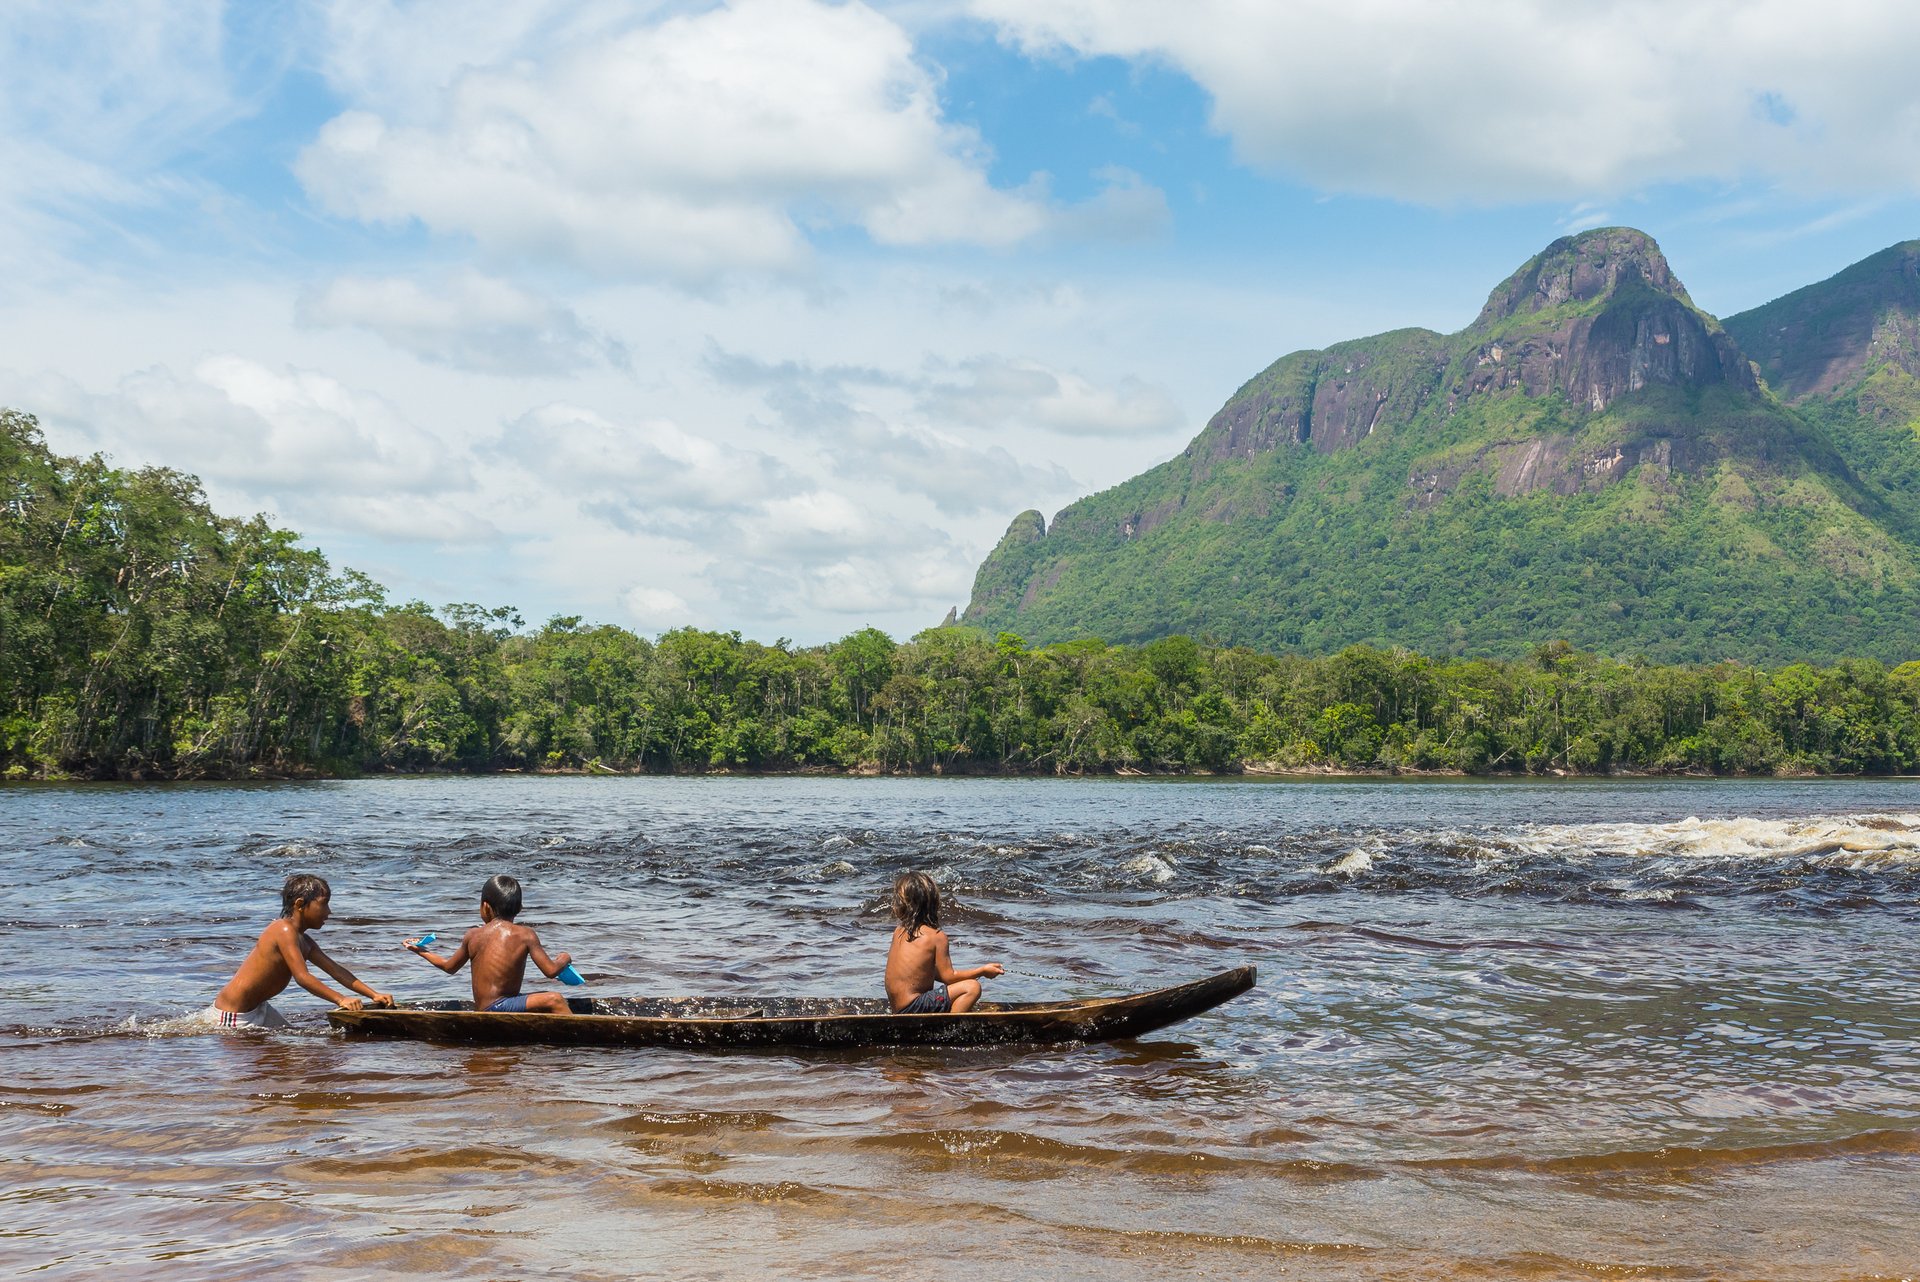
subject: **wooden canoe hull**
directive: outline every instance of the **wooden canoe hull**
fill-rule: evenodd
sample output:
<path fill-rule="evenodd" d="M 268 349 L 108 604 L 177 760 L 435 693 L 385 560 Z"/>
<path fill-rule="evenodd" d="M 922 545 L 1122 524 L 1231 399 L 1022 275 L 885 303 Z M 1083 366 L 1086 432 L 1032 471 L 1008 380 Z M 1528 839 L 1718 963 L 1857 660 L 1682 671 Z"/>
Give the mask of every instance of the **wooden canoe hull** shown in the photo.
<path fill-rule="evenodd" d="M 328 1016 L 331 1025 L 355 1036 L 408 1038 L 447 1043 L 651 1046 L 696 1049 L 773 1048 L 853 1048 L 875 1046 L 955 1046 L 1102 1041 L 1136 1037 L 1198 1014 L 1246 992 L 1255 984 L 1256 969 L 1249 965 L 1165 989 L 1117 997 L 1047 1003 L 982 1003 L 967 1014 L 892 1014 L 880 999 L 773 998 L 768 1000 L 571 998 L 572 1015 L 474 1012 L 468 1002 L 440 1002 L 384 1009 L 334 1010 Z"/>

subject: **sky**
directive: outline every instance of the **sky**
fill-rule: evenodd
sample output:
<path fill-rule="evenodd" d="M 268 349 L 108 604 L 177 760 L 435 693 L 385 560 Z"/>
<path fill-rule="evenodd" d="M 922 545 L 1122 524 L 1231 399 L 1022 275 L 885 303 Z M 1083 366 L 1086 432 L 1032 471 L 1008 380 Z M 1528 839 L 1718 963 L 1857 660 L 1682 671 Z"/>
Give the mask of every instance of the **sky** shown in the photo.
<path fill-rule="evenodd" d="M 516 606 L 531 626 L 563 614 L 651 633 L 688 625 L 814 644 L 872 625 L 904 639 L 966 602 L 975 568 L 1019 511 L 1058 509 L 1177 454 L 1236 388 L 1284 353 L 1407 325 L 1461 329 L 1497 282 L 1559 235 L 1618 223 L 1652 233 L 1700 307 L 1728 316 L 1920 234 L 1920 7 L 1892 0 L 1586 0 L 902 0 L 898 3 L 400 0 L 10 0 L 0 14 L 0 403 L 35 414 L 55 450 L 192 472 L 223 514 L 263 512 L 401 599 Z"/>

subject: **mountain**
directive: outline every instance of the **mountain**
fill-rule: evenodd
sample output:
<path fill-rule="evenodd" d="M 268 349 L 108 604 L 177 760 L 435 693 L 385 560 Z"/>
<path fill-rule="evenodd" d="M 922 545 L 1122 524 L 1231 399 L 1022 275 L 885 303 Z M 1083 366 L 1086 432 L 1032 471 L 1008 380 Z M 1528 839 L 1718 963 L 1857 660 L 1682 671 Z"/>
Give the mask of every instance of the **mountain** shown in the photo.
<path fill-rule="evenodd" d="M 1758 366 L 1771 386 L 1790 402 L 1855 393 L 1878 376 L 1890 375 L 1910 382 L 1920 378 L 1920 239 L 1889 247 L 1825 280 L 1728 319 L 1724 325 Z"/>
<path fill-rule="evenodd" d="M 1920 538 L 1920 241 L 1909 241 L 1886 249 L 1823 281 L 1726 320 L 1726 328 L 1754 360 L 1770 385 L 1791 406 L 1822 427 L 1865 488 L 1909 539 Z"/>
<path fill-rule="evenodd" d="M 1451 336 L 1410 328 L 1285 356 L 1241 387 L 1176 459 L 1062 510 L 1051 523 L 1025 511 L 980 568 L 963 622 L 1047 642 L 1092 635 L 1119 642 L 1188 632 L 1267 649 L 1325 652 L 1359 641 L 1444 653 L 1519 654 L 1545 641 L 1668 661 L 1913 658 L 1920 631 L 1920 451 L 1915 451 L 1914 247 L 1902 246 L 1724 325 L 1695 306 L 1653 239 L 1633 229 L 1607 228 L 1556 241 L 1493 289 L 1476 320 Z"/>

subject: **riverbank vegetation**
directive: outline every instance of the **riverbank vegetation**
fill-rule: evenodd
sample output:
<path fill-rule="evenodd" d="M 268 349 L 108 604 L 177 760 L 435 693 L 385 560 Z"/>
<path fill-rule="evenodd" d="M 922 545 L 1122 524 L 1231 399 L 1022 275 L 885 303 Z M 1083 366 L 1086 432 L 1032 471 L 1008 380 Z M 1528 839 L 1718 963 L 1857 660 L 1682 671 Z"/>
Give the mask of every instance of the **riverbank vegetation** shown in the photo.
<path fill-rule="evenodd" d="M 823 646 L 770 645 L 689 627 L 651 638 L 565 616 L 529 630 L 511 609 L 393 603 L 364 575 L 336 572 L 292 532 L 214 514 L 193 479 L 164 469 L 130 471 L 50 453 L 30 416 L 0 411 L 0 772 L 10 777 L 233 777 L 422 770 L 839 770 L 1042 773 L 1307 769 L 1597 773 L 1611 771 L 1902 773 L 1920 771 L 1920 662 L 1678 666 L 1580 653 L 1555 642 L 1513 659 L 1443 658 L 1362 645 L 1325 657 L 1268 654 L 1176 636 L 1125 647 L 1088 639 L 1034 649 L 1012 634 L 937 627 L 900 644 L 870 628 Z"/>

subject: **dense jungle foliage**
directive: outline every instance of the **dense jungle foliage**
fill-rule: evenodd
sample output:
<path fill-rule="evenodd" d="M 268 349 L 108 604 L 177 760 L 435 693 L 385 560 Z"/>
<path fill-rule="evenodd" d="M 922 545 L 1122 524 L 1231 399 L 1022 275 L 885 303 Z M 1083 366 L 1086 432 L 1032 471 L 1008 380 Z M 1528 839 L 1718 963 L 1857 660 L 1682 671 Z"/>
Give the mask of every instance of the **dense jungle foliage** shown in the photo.
<path fill-rule="evenodd" d="M 1031 535 L 1039 514 L 1026 514 L 981 569 L 974 601 L 996 594 L 996 605 L 972 612 L 977 625 L 1049 641 L 1090 633 L 1128 642 L 1179 631 L 1277 651 L 1326 654 L 1353 643 L 1521 657 L 1543 638 L 1565 638 L 1580 648 L 1676 663 L 1732 657 L 1770 665 L 1868 655 L 1894 665 L 1920 652 L 1920 523 L 1910 546 L 1884 507 L 1879 528 L 1835 500 L 1818 475 L 1781 468 L 1746 472 L 1728 464 L 1702 478 L 1644 468 L 1596 493 L 1502 495 L 1486 472 L 1466 474 L 1444 501 L 1425 508 L 1407 500 L 1408 476 L 1439 467 L 1407 445 L 1392 467 L 1380 463 L 1394 442 L 1328 454 L 1293 448 L 1215 464 L 1199 486 L 1185 457 L 1069 506 L 1042 539 Z M 1617 429 L 1638 413 L 1664 411 L 1694 431 L 1758 438 L 1767 421 L 1745 418 L 1714 393 L 1690 397 L 1659 389 L 1583 430 Z M 1449 430 L 1561 435 L 1559 398 L 1509 399 L 1466 406 L 1449 420 Z M 1128 537 L 1115 535 L 1141 512 L 1174 514 Z M 1194 513 L 1209 505 L 1222 511 L 1272 512 L 1228 521 Z"/>
<path fill-rule="evenodd" d="M 30 416 L 0 412 L 0 767 L 8 776 L 205 777 L 396 770 L 633 769 L 654 771 L 840 769 L 965 772 L 1231 771 L 1252 765 L 1360 769 L 1908 772 L 1920 767 L 1920 663 L 1840 662 L 1829 667 L 1669 666 L 1601 658 L 1552 643 L 1519 660 L 1444 659 L 1358 646 L 1328 657 L 1276 656 L 1174 636 L 1131 647 L 1085 639 L 1034 649 L 1012 634 L 938 627 L 901 644 L 870 628 L 828 645 L 802 648 L 683 628 L 652 639 L 563 617 L 526 631 L 511 609 L 388 603 L 379 586 L 354 572 L 336 573 L 291 532 L 214 514 L 193 479 L 164 469 L 129 471 L 49 453 Z"/>

